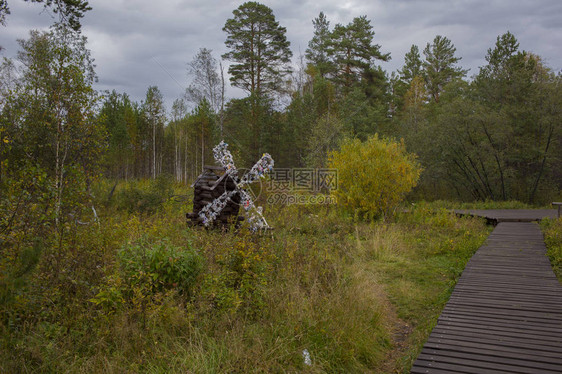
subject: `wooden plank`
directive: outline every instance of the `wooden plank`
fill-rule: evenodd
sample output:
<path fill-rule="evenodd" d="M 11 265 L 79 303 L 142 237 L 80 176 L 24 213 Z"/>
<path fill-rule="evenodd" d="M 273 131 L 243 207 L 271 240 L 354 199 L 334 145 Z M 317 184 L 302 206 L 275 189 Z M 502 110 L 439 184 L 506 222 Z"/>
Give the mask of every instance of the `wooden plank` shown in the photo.
<path fill-rule="evenodd" d="M 416 374 L 450 374 L 453 373 L 449 370 L 445 370 L 433 368 L 413 367 L 411 373 Z M 461 372 L 457 372 L 455 373 L 459 373 Z"/>
<path fill-rule="evenodd" d="M 456 315 L 446 314 L 439 317 L 439 322 L 445 325 L 449 324 L 453 325 L 462 324 L 478 328 L 481 326 L 491 329 L 512 329 L 523 332 L 535 331 L 558 337 L 562 336 L 562 326 L 560 323 L 550 324 L 545 324 L 541 321 L 508 320 L 501 318 L 486 316 Z"/>
<path fill-rule="evenodd" d="M 448 373 L 481 374 L 513 374 L 513 371 L 503 371 L 495 369 L 491 369 L 470 365 L 451 364 L 446 362 L 434 361 L 422 360 L 418 359 L 414 364 L 414 367 L 417 367 L 429 369 L 429 371 L 425 371 L 425 373 L 437 373 L 431 369 L 445 370 Z M 412 371 L 412 373 L 417 373 L 420 371 Z"/>
<path fill-rule="evenodd" d="M 455 327 L 462 328 L 467 328 L 476 331 L 483 330 L 495 333 L 507 333 L 511 332 L 516 333 L 527 333 L 533 336 L 538 336 L 542 339 L 547 339 L 551 338 L 558 341 L 560 340 L 560 330 L 552 331 L 548 329 L 538 329 L 535 327 L 514 326 L 514 324 L 502 325 L 498 322 L 486 324 L 488 323 L 479 322 L 476 326 L 474 322 L 470 323 L 444 321 L 440 321 L 440 326 L 443 328 Z"/>
<path fill-rule="evenodd" d="M 506 308 L 492 307 L 487 308 L 478 305 L 474 306 L 467 305 L 459 306 L 448 303 L 444 310 L 450 313 L 460 312 L 463 313 L 484 313 L 503 316 L 508 318 L 511 317 L 515 317 L 521 319 L 525 319 L 542 320 L 546 322 L 562 323 L 562 313 L 535 312 L 531 312 Z"/>
<path fill-rule="evenodd" d="M 485 342 L 475 342 L 467 340 L 443 339 L 436 340 L 430 339 L 424 346 L 440 349 L 453 349 L 450 347 L 456 347 L 456 349 L 481 349 L 490 352 L 496 352 L 501 355 L 506 354 L 531 355 L 537 359 L 545 362 L 560 363 L 562 364 L 562 356 L 556 353 L 537 350 L 530 350 L 525 347 L 502 346 Z"/>
<path fill-rule="evenodd" d="M 560 327 L 560 320 L 550 320 L 542 318 L 527 317 L 503 315 L 499 316 L 491 311 L 487 313 L 477 313 L 484 317 L 499 319 L 504 321 L 508 321 L 514 324 L 520 324 L 521 322 L 530 323 L 536 323 L 540 324 L 544 326 L 548 326 L 557 328 Z M 443 316 L 458 317 L 469 317 L 478 314 L 470 311 L 456 310 L 445 310 L 442 314 Z"/>
<path fill-rule="evenodd" d="M 476 326 L 468 327 L 464 326 L 444 325 L 442 324 L 434 329 L 435 332 L 446 334 L 449 333 L 459 336 L 476 336 L 484 338 L 489 336 L 495 339 L 496 338 L 507 341 L 518 341 L 533 342 L 535 339 L 537 345 L 543 345 L 551 347 L 559 347 L 562 340 L 560 336 L 549 336 L 542 334 L 538 331 L 535 332 L 526 330 L 509 331 L 498 329 L 492 329 Z"/>
<path fill-rule="evenodd" d="M 502 356 L 498 356 L 483 354 L 464 353 L 452 351 L 429 349 L 424 349 L 420 354 L 419 359 L 426 360 L 433 360 L 436 358 L 443 362 L 453 362 L 467 364 L 477 361 L 479 366 L 506 370 L 513 370 L 513 372 L 532 374 L 536 374 L 538 369 L 542 373 L 560 373 L 560 367 L 559 365 L 522 359 L 508 358 Z M 490 366 L 490 364 L 498 366 Z"/>
<path fill-rule="evenodd" d="M 456 334 L 446 334 L 434 333 L 432 332 L 428 341 L 434 343 L 441 343 L 446 341 L 467 342 L 478 344 L 487 345 L 495 347 L 512 348 L 524 348 L 528 352 L 535 352 L 533 353 L 542 352 L 550 355 L 553 357 L 559 357 L 562 355 L 562 351 L 556 347 L 549 347 L 541 346 L 539 347 L 532 343 L 526 343 L 521 340 L 514 341 L 498 339 L 492 339 L 485 337 L 460 335 Z"/>
<path fill-rule="evenodd" d="M 560 309 L 557 305 L 549 306 L 536 302 L 512 301 L 504 299 L 500 300 L 496 298 L 490 299 L 479 297 L 473 297 L 465 295 L 459 296 L 454 295 L 449 298 L 449 303 L 453 305 L 460 306 L 464 305 L 471 306 L 477 304 L 480 306 L 497 308 L 510 309 L 522 311 L 552 313 L 557 315 Z M 559 317 L 562 321 L 562 316 Z"/>
<path fill-rule="evenodd" d="M 489 289 L 484 290 L 480 289 L 474 289 L 466 288 L 461 286 L 456 288 L 453 296 L 458 296 L 465 295 L 469 297 L 480 297 L 484 299 L 495 299 L 500 298 L 504 300 L 509 300 L 534 301 L 548 305 L 562 306 L 562 298 L 547 292 L 545 293 L 538 294 L 532 291 L 524 292 L 513 290 L 513 292 L 505 292 L 510 290 L 508 289 L 499 290 Z"/>
<path fill-rule="evenodd" d="M 518 360 L 525 361 L 520 366 L 535 367 L 543 364 L 560 368 L 562 365 L 562 358 L 540 356 L 532 354 L 528 352 L 513 352 L 490 349 L 485 349 L 473 347 L 468 347 L 460 345 L 448 344 L 434 344 L 429 342 L 423 348 L 422 353 L 431 352 L 440 352 L 444 355 L 462 354 L 465 355 L 479 355 L 483 356 L 481 360 L 492 360 L 501 362 L 502 358 Z"/>

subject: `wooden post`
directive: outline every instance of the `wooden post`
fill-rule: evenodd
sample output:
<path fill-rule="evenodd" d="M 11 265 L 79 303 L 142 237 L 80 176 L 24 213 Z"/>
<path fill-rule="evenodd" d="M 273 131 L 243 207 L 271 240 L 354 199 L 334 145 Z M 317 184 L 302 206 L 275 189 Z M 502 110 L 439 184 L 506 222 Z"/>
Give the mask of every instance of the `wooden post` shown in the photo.
<path fill-rule="evenodd" d="M 552 204 L 553 206 L 557 206 L 558 210 L 558 218 L 562 217 L 561 216 L 562 204 L 562 202 L 553 202 Z"/>

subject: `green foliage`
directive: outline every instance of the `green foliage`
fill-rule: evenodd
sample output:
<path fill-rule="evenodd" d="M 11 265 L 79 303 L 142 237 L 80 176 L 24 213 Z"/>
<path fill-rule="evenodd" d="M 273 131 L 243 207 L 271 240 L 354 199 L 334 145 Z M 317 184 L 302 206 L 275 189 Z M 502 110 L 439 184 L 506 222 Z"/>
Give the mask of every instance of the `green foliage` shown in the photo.
<path fill-rule="evenodd" d="M 249 317 L 254 317 L 261 314 L 264 304 L 264 295 L 268 281 L 268 272 L 271 268 L 272 255 L 268 246 L 264 244 L 265 240 L 258 237 L 252 237 L 247 233 L 235 239 L 231 247 L 217 248 L 213 261 L 215 262 L 218 272 L 210 274 L 205 281 L 205 290 L 211 303 L 215 305 L 218 310 L 226 312 L 230 314 L 240 312 Z"/>
<path fill-rule="evenodd" d="M 262 4 L 250 1 L 243 4 L 233 11 L 234 17 L 227 20 L 223 29 L 227 34 L 226 45 L 231 50 L 223 55 L 223 58 L 233 61 L 228 71 L 231 76 L 230 80 L 233 85 L 246 91 L 250 94 L 254 94 L 259 96 L 280 90 L 282 83 L 282 78 L 291 71 L 289 64 L 292 53 L 289 47 L 290 43 L 286 38 L 286 28 L 280 26 L 270 8 Z"/>
<path fill-rule="evenodd" d="M 122 372 L 184 372 L 189 369 L 204 372 L 263 372 L 312 370 L 318 372 L 394 372 L 389 354 L 396 345 L 391 330 L 407 322 L 408 357 L 414 357 L 437 317 L 457 276 L 483 236 L 483 225 L 479 220 L 459 219 L 443 210 L 433 211 L 419 207 L 387 224 L 353 223 L 353 217 L 329 206 L 270 206 L 267 214 L 276 230 L 265 236 L 185 228 L 185 204 L 170 199 L 153 215 L 145 213 L 142 218 L 109 205 L 97 205 L 100 223 L 70 228 L 60 249 L 50 241 L 44 242 L 39 263 L 27 275 L 27 286 L 19 288 L 9 304 L 4 304 L 4 320 L 12 323 L 2 325 L 0 364 L 2 371 L 17 372 L 24 364 L 32 371 L 97 372 L 110 370 Z M 108 181 L 92 190 L 105 197 L 114 183 Z M 304 364 L 302 353 L 305 348 L 309 351 L 313 363 L 311 367 Z M 409 360 L 400 361 L 400 354 L 395 354 L 397 368 L 407 369 Z M 138 188 L 149 189 L 150 183 L 136 182 Z M 176 194 L 186 188 L 175 184 Z"/>
<path fill-rule="evenodd" d="M 198 105 L 190 114 L 183 99 L 173 103 L 171 123 L 166 124 L 164 98 L 156 86 L 149 87 L 144 103 L 131 102 L 126 94 L 109 93 L 98 109 L 93 62 L 83 37 L 59 25 L 50 32 L 32 32 L 29 40 L 21 41 L 20 74 L 12 60 L 5 60 L 0 69 L 0 372 L 406 372 L 422 347 L 464 266 L 489 231 L 481 220 L 455 217 L 450 208 L 524 208 L 528 205 L 512 199 L 535 203 L 560 193 L 562 152 L 560 119 L 561 81 L 536 55 L 520 51 L 516 38 L 510 32 L 499 37 L 474 82 L 466 82 L 452 43 L 440 35 L 424 49 L 425 63 L 413 45 L 399 74 L 390 77 L 375 63 L 389 58 L 374 41 L 374 29 L 365 15 L 332 30 L 323 12 L 313 21 L 314 35 L 305 54 L 309 64 L 288 81 L 290 53 L 286 33 L 267 6 L 249 1 L 236 9 L 224 26 L 232 84 L 249 92 L 247 98 L 231 100 L 223 114 L 221 83 L 211 51 L 202 47 L 192 64 L 194 80 L 189 93 Z M 339 173 L 338 199 L 348 210 L 327 206 L 268 206 L 266 214 L 275 231 L 262 236 L 185 227 L 186 199 L 169 199 L 174 194 L 192 194 L 187 186 L 212 158 L 211 147 L 223 132 L 223 123 L 238 166 L 250 166 L 267 150 L 280 165 L 325 167 L 327 153 Z M 483 200 L 477 203 L 454 202 L 413 203 L 404 213 L 395 209 L 420 178 L 421 166 L 404 145 L 373 133 L 405 137 L 409 149 L 419 155 L 425 169 L 417 197 L 453 196 Z M 560 274 L 560 221 L 544 221 L 545 238 L 556 274 Z M 86 11 L 87 1 L 43 1 L 68 16 L 67 7 L 74 6 L 76 20 Z M 96 182 L 104 148 L 105 175 L 128 180 Z M 385 222 L 359 221 L 356 216 L 385 217 Z M 287 89 L 291 90 L 289 106 L 277 104 Z M 0 1 L 0 24 L 7 11 L 6 2 Z M 310 352 L 312 366 L 303 363 L 303 350 Z M 179 184 L 174 185 L 166 173 L 173 173 Z M 99 216 L 94 221 L 93 203 Z"/>
<path fill-rule="evenodd" d="M 28 2 L 39 3 L 43 3 L 45 8 L 51 9 L 54 13 L 59 14 L 60 20 L 61 22 L 65 23 L 75 31 L 79 31 L 81 27 L 80 21 L 84 14 L 86 12 L 92 9 L 87 0 L 24 0 Z M 0 25 L 5 25 L 6 14 L 7 15 L 11 14 L 8 5 L 7 0 L 2 0 L 0 3 Z"/>
<path fill-rule="evenodd" d="M 163 174 L 147 183 L 133 182 L 127 183 L 126 187 L 117 193 L 117 204 L 120 209 L 128 210 L 130 212 L 138 212 L 142 214 L 151 214 L 157 211 L 167 199 L 173 195 L 172 181 L 170 176 Z"/>
<path fill-rule="evenodd" d="M 119 95 L 114 89 L 105 99 L 101 109 L 98 115 L 98 122 L 107 132 L 108 151 L 105 155 L 106 174 L 113 177 L 126 178 L 129 173 L 133 175 L 133 170 L 129 170 L 128 166 L 133 162 L 134 150 L 133 144 L 137 141 L 133 138 L 138 131 L 135 127 L 137 127 L 138 123 L 133 106 L 126 94 Z"/>
<path fill-rule="evenodd" d="M 447 83 L 465 76 L 467 71 L 456 65 L 462 58 L 455 56 L 456 49 L 449 38 L 437 35 L 431 44 L 427 43 L 426 47 L 423 52 L 425 57 L 424 66 L 424 75 L 427 85 L 427 91 L 435 102 L 439 102 L 440 95 Z"/>
<path fill-rule="evenodd" d="M 383 55 L 380 51 L 381 46 L 377 44 L 373 44 L 374 33 L 373 28 L 366 16 L 355 17 L 348 25 L 337 24 L 331 34 L 329 44 L 329 55 L 333 60 L 336 68 L 335 73 L 335 79 L 337 83 L 342 86 L 345 93 L 361 78 L 364 73 L 371 69 L 375 60 L 387 61 L 390 57 L 389 53 Z"/>
<path fill-rule="evenodd" d="M 547 253 L 555 273 L 559 281 L 562 282 L 562 219 L 546 219 L 541 221 L 541 228 L 544 234 L 545 241 L 547 248 Z"/>
<path fill-rule="evenodd" d="M 404 64 L 400 72 L 400 76 L 403 81 L 408 84 L 417 76 L 423 76 L 423 63 L 420 56 L 419 49 L 417 45 L 412 45 L 409 52 L 405 53 Z"/>
<path fill-rule="evenodd" d="M 250 167 L 266 152 L 271 153 L 275 160 L 279 152 L 280 143 L 278 140 L 279 132 L 277 126 L 281 126 L 281 121 L 277 121 L 273 107 L 273 102 L 265 96 L 259 96 L 255 93 L 246 98 L 230 100 L 226 112 L 225 128 L 227 136 L 226 139 L 237 156 L 235 159 L 238 167 Z"/>
<path fill-rule="evenodd" d="M 442 172 L 460 189 L 468 188 L 473 196 L 479 199 L 506 200 L 520 200 L 531 204 L 550 201 L 559 190 L 551 183 L 558 159 L 555 149 L 556 140 L 562 132 L 559 122 L 560 107 L 561 93 L 559 79 L 543 66 L 537 58 L 524 52 L 514 53 L 516 46 L 512 38 L 507 35 L 499 38 L 496 47 L 488 53 L 489 65 L 482 68 L 474 83 L 449 85 L 450 92 L 444 95 L 437 124 L 432 133 L 437 144 L 433 151 L 445 157 L 440 162 L 446 169 Z M 512 53 L 509 57 L 504 53 Z"/>
<path fill-rule="evenodd" d="M 552 201 L 559 193 L 562 174 L 558 165 L 561 159 L 560 144 L 562 128 L 559 121 L 562 95 L 560 78 L 544 65 L 539 56 L 519 50 L 519 44 L 513 35 L 509 32 L 498 37 L 494 48 L 489 49 L 486 58 L 487 64 L 481 68 L 472 83 L 458 79 L 464 72 L 455 65 L 459 60 L 454 55 L 454 48 L 446 38 L 437 38 L 425 51 L 427 61 L 424 66 L 425 84 L 421 84 L 420 78 L 414 78 L 404 96 L 402 109 L 398 116 L 401 126 L 400 134 L 404 137 L 409 149 L 417 154 L 426 171 L 423 175 L 416 193 L 423 198 L 445 198 L 504 201 L 516 200 L 533 205 Z M 444 60 L 435 66 L 447 65 L 447 60 L 452 64 L 445 70 L 433 68 L 442 72 L 434 76 L 443 76 L 435 81 L 440 88 L 433 84 L 428 63 L 439 60 L 438 55 Z M 433 96 L 432 100 L 427 100 L 428 95 Z"/>
<path fill-rule="evenodd" d="M 320 12 L 317 18 L 312 21 L 314 28 L 314 33 L 313 38 L 309 41 L 307 50 L 306 51 L 306 58 L 309 63 L 314 65 L 322 78 L 326 77 L 329 73 L 333 72 L 334 66 L 328 55 L 329 51 L 330 36 L 329 22 L 323 12 Z"/>
<path fill-rule="evenodd" d="M 348 140 L 343 143 L 340 151 L 331 152 L 329 166 L 338 170 L 338 189 L 333 192 L 337 197 L 340 204 L 368 218 L 391 215 L 408 192 L 416 185 L 422 170 L 413 154 L 407 153 L 403 142 L 399 143 L 386 139 L 380 139 L 376 134 L 363 143 L 357 139 Z"/>
<path fill-rule="evenodd" d="M 141 240 L 135 244 L 127 244 L 118 251 L 118 257 L 125 281 L 133 286 L 142 284 L 148 281 L 152 287 L 152 292 L 159 290 L 174 288 L 189 295 L 192 291 L 196 283 L 197 278 L 201 272 L 203 267 L 203 258 L 193 249 L 189 245 L 185 248 L 176 247 L 165 241 L 154 243 L 149 243 L 144 240 Z"/>

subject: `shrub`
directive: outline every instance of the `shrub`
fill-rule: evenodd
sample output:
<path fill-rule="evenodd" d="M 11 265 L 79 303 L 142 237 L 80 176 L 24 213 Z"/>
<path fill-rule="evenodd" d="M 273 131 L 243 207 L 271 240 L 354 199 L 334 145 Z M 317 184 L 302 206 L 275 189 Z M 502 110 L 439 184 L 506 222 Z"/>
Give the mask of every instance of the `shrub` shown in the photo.
<path fill-rule="evenodd" d="M 338 170 L 339 185 L 337 190 L 333 191 L 340 204 L 368 218 L 374 218 L 378 216 L 385 216 L 392 212 L 412 188 L 416 186 L 422 170 L 418 163 L 414 154 L 407 153 L 403 141 L 399 143 L 389 139 L 381 139 L 375 134 L 365 142 L 355 139 L 345 140 L 340 151 L 335 151 L 330 154 L 329 166 Z"/>
<path fill-rule="evenodd" d="M 128 210 L 130 213 L 135 212 L 150 214 L 155 213 L 161 206 L 173 193 L 172 179 L 167 175 L 162 175 L 151 181 L 149 186 L 141 186 L 141 183 L 129 183 L 126 189 L 122 190 L 119 195 L 119 204 L 120 208 Z"/>
<path fill-rule="evenodd" d="M 214 260 L 217 266 L 216 271 L 208 273 L 203 287 L 207 296 L 218 309 L 231 313 L 239 311 L 247 317 L 253 317 L 259 315 L 264 306 L 264 292 L 270 278 L 271 265 L 273 260 L 271 248 L 267 245 L 268 241 L 258 237 L 252 237 L 245 233 L 241 233 L 231 245 L 217 247 Z"/>
<path fill-rule="evenodd" d="M 541 221 L 541 227 L 543 231 L 546 245 L 547 247 L 547 254 L 550 260 L 554 272 L 560 281 L 562 281 L 562 219 L 545 219 Z"/>
<path fill-rule="evenodd" d="M 147 275 L 156 289 L 176 288 L 185 293 L 190 293 L 203 266 L 203 259 L 201 255 L 190 247 L 186 248 L 175 247 L 164 241 L 150 245 L 141 241 L 141 243 L 134 245 L 126 244 L 118 253 L 119 260 L 126 279 L 131 283 L 140 282 L 143 278 L 139 275 Z"/>

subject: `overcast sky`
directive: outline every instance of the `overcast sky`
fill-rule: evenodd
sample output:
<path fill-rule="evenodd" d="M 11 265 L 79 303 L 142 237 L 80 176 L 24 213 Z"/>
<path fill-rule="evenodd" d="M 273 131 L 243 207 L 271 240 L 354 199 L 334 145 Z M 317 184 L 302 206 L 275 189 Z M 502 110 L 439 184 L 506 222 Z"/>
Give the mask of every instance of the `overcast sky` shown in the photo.
<path fill-rule="evenodd" d="M 509 30 L 515 35 L 523 49 L 540 55 L 549 67 L 557 71 L 562 70 L 562 0 L 368 0 L 360 1 L 340 0 L 318 1 L 296 0 L 260 1 L 271 8 L 280 24 L 287 28 L 287 36 L 295 57 L 304 52 L 313 32 L 312 20 L 323 10 L 332 26 L 337 23 L 348 24 L 355 16 L 368 15 L 375 32 L 375 43 L 380 44 L 382 53 L 390 52 L 392 61 L 380 63 L 387 72 L 399 69 L 404 61 L 404 55 L 413 43 L 422 49 L 438 34 L 447 36 L 455 45 L 463 67 L 469 69 L 469 76 L 478 72 L 478 67 L 484 65 L 486 50 L 494 45 L 497 36 Z M 169 108 L 174 99 L 180 97 L 189 81 L 185 67 L 200 47 L 210 48 L 218 59 L 226 50 L 224 43 L 226 36 L 222 28 L 234 9 L 241 5 L 243 1 L 145 0 L 89 0 L 93 10 L 87 13 L 82 22 L 84 34 L 88 37 L 89 46 L 96 61 L 98 78 L 97 89 L 127 92 L 134 100 L 142 100 L 149 85 L 157 85 L 163 93 Z M 53 21 L 48 11 L 44 11 L 41 5 L 28 3 L 21 0 L 10 0 L 11 15 L 7 18 L 7 27 L 0 28 L 0 45 L 6 49 L 1 53 L 7 57 L 15 56 L 17 49 L 16 38 L 26 38 L 30 29 L 46 29 Z M 241 97 L 241 91 L 230 88 L 227 93 L 231 97 Z"/>

